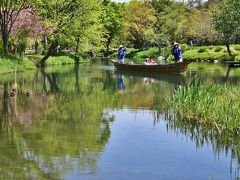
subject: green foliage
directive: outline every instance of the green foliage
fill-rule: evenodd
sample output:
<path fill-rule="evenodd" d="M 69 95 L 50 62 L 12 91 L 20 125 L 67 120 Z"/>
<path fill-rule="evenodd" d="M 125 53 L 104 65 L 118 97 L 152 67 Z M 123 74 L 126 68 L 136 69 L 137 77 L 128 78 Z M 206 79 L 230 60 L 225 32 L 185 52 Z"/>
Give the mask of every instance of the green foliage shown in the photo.
<path fill-rule="evenodd" d="M 217 46 L 214 51 L 214 52 L 218 52 L 222 51 L 223 47 L 221 46 Z"/>
<path fill-rule="evenodd" d="M 149 43 L 153 41 L 154 35 L 153 26 L 154 22 L 155 24 L 156 18 L 154 14 L 155 13 L 154 9 L 150 3 L 146 1 L 142 2 L 138 1 L 131 1 L 128 5 L 128 13 L 126 19 L 126 32 L 125 37 L 126 35 L 127 40 L 133 44 L 134 48 L 138 49 L 142 49 L 144 48 L 144 44 Z"/>
<path fill-rule="evenodd" d="M 36 66 L 38 64 L 43 57 L 43 55 L 33 54 L 29 55 L 26 55 L 27 59 L 28 59 L 34 63 Z"/>
<path fill-rule="evenodd" d="M 229 47 L 230 43 L 231 43 L 231 39 L 238 31 L 240 27 L 240 24 L 238 20 L 236 20 L 240 18 L 240 1 L 238 0 L 224 0 L 220 1 L 220 6 L 219 11 L 216 12 L 213 17 L 213 21 L 216 29 L 222 36 L 223 34 L 224 41 L 228 49 L 228 52 L 231 57 L 231 51 Z"/>
<path fill-rule="evenodd" d="M 72 58 L 68 56 L 51 56 L 51 58 L 50 56 L 46 62 L 46 65 L 60 65 L 73 64 L 77 62 Z"/>
<path fill-rule="evenodd" d="M 240 10 L 239 12 L 240 6 L 240 1 L 238 0 L 224 0 L 220 2 L 219 12 L 218 10 L 214 15 L 213 20 L 213 21 L 217 31 L 220 33 L 222 33 L 226 39 L 230 39 L 235 32 L 237 31 L 240 26 L 240 22 L 235 20 L 240 18 Z"/>
<path fill-rule="evenodd" d="M 234 45 L 234 49 L 237 51 L 240 51 L 240 45 Z"/>
<path fill-rule="evenodd" d="M 134 57 L 137 58 L 144 58 L 151 57 L 155 57 L 159 56 L 159 49 L 157 48 L 149 48 L 149 49 L 142 51 L 136 53 Z"/>
<path fill-rule="evenodd" d="M 194 49 L 196 50 L 190 50 L 184 53 L 183 56 L 184 59 L 190 61 L 212 61 L 217 60 L 222 61 L 231 60 L 228 55 L 227 53 L 221 52 L 203 52 L 199 53 L 198 50 Z"/>
<path fill-rule="evenodd" d="M 7 55 L 9 56 L 1 56 L 0 59 L 0 73 L 4 73 L 17 71 L 19 72 L 29 70 L 36 69 L 36 68 L 33 62 L 26 59 L 22 60 L 18 58 L 17 57 L 12 55 Z"/>
<path fill-rule="evenodd" d="M 182 52 L 184 52 L 190 50 L 192 47 L 186 44 L 181 44 L 180 47 L 181 45 Z"/>
<path fill-rule="evenodd" d="M 190 120 L 193 120 L 198 122 L 205 126 L 211 126 L 215 128 L 215 131 L 222 133 L 225 132 L 236 133 L 240 133 L 239 129 L 240 125 L 240 111 L 238 110 L 240 105 L 240 100 L 238 94 L 240 93 L 238 88 L 230 85 L 202 85 L 199 80 L 194 79 L 193 81 L 185 86 L 178 88 L 175 92 L 168 100 L 168 107 L 172 108 L 173 112 L 177 115 L 175 116 L 183 118 Z"/>
<path fill-rule="evenodd" d="M 206 52 L 207 51 L 206 47 L 202 47 L 196 52 L 201 53 Z"/>
<path fill-rule="evenodd" d="M 126 14 L 126 9 L 125 4 L 109 1 L 103 1 L 102 4 L 102 12 L 101 21 L 104 27 L 105 31 L 106 45 L 107 51 L 108 51 L 111 44 L 115 37 L 123 33 L 124 25 L 124 21 Z"/>
<path fill-rule="evenodd" d="M 235 57 L 235 61 L 240 61 L 240 54 Z"/>

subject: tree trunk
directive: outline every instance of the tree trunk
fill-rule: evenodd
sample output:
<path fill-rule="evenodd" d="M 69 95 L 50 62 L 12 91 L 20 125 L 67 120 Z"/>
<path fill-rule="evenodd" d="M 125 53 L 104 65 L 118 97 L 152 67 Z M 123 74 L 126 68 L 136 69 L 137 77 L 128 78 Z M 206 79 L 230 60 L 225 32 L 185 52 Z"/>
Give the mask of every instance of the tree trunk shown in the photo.
<path fill-rule="evenodd" d="M 3 44 L 3 51 L 4 55 L 8 55 L 8 43 L 9 37 L 6 32 L 5 33 L 4 32 L 2 36 Z"/>
<path fill-rule="evenodd" d="M 162 45 L 158 44 L 159 54 L 161 54 L 161 46 Z"/>
<path fill-rule="evenodd" d="M 226 40 L 226 45 L 229 56 L 232 56 L 230 48 L 229 39 Z"/>
<path fill-rule="evenodd" d="M 44 67 L 44 64 L 45 62 L 49 57 L 50 56 L 53 54 L 54 50 L 56 50 L 58 46 L 58 41 L 56 40 L 54 41 L 52 41 L 51 46 L 50 46 L 48 51 L 46 55 L 42 58 L 38 64 L 38 67 Z"/>
<path fill-rule="evenodd" d="M 47 50 L 47 36 L 45 34 L 43 37 L 43 50 L 44 48 L 43 53 L 44 53 L 44 55 Z"/>
<path fill-rule="evenodd" d="M 39 53 L 38 52 L 38 48 L 39 44 L 38 45 L 38 40 L 36 38 L 34 46 L 35 50 L 35 54 Z"/>
<path fill-rule="evenodd" d="M 75 51 L 76 55 L 79 54 L 80 44 L 80 38 L 77 38 L 76 41 L 76 50 Z"/>

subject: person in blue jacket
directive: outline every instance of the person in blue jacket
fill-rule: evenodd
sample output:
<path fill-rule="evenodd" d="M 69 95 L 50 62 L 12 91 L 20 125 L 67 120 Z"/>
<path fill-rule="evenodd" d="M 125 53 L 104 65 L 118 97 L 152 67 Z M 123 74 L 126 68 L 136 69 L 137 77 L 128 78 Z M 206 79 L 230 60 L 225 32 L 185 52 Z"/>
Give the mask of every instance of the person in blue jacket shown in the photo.
<path fill-rule="evenodd" d="M 177 42 L 174 42 L 172 50 L 172 53 L 174 57 L 176 64 L 178 62 L 182 62 L 182 52 L 181 48 Z"/>
<path fill-rule="evenodd" d="M 122 45 L 120 45 L 118 49 L 118 62 L 124 64 L 125 55 L 126 51 L 126 48 Z"/>

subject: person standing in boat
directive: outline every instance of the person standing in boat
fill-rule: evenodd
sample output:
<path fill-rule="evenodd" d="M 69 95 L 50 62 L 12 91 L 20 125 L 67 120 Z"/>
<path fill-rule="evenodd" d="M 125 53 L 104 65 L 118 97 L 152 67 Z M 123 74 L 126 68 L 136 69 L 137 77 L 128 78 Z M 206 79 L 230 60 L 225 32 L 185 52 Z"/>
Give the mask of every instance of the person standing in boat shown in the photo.
<path fill-rule="evenodd" d="M 118 62 L 124 64 L 125 55 L 126 51 L 126 48 L 122 45 L 120 45 L 118 49 Z"/>
<path fill-rule="evenodd" d="M 177 42 L 174 42 L 172 50 L 172 53 L 174 57 L 175 61 L 175 63 L 180 62 L 182 62 L 182 52 L 181 48 Z"/>

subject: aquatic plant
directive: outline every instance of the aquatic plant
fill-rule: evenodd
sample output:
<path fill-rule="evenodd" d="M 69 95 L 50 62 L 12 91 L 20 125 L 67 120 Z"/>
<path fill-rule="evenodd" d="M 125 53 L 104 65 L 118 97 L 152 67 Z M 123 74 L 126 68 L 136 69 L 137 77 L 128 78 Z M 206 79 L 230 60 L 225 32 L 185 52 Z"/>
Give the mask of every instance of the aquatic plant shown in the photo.
<path fill-rule="evenodd" d="M 199 79 L 195 79 L 185 86 L 179 86 L 171 96 L 167 100 L 167 106 L 174 112 L 174 116 L 180 118 L 197 121 L 203 125 L 212 127 L 219 133 L 227 132 L 235 134 L 240 134 L 240 113 L 239 109 L 240 105 L 240 98 L 239 96 L 240 90 L 232 85 L 228 84 L 220 85 L 205 85 L 201 83 Z"/>

